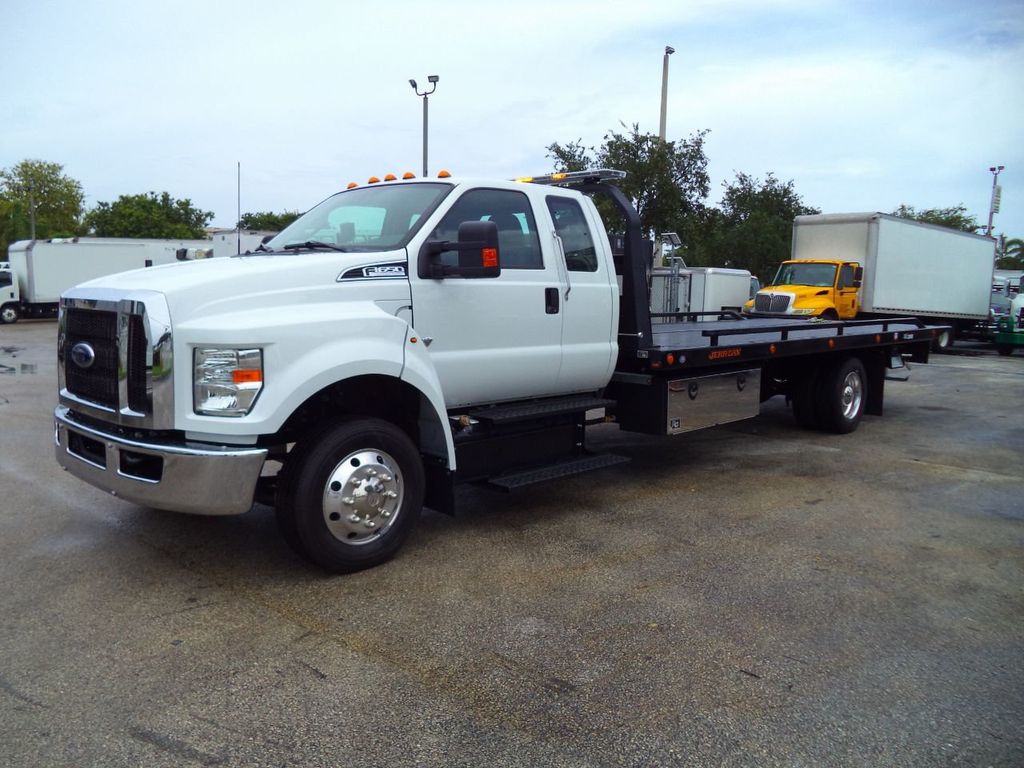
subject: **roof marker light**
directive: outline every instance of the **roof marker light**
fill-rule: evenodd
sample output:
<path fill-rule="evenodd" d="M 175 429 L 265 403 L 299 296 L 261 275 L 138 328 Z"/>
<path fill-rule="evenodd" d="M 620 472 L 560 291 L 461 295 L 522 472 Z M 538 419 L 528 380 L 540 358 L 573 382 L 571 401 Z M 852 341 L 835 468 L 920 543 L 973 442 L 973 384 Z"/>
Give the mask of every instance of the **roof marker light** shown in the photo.
<path fill-rule="evenodd" d="M 417 177 L 411 172 L 407 172 L 402 175 L 403 180 L 415 179 Z"/>
<path fill-rule="evenodd" d="M 396 181 L 397 179 L 396 175 L 391 173 L 387 173 L 384 178 L 384 181 Z"/>
<path fill-rule="evenodd" d="M 518 177 L 512 180 L 518 182 L 558 185 L 564 184 L 619 180 L 625 178 L 627 172 L 613 169 L 590 169 L 584 171 L 562 172 L 540 175 Z"/>
<path fill-rule="evenodd" d="M 437 176 L 439 178 L 450 178 L 451 176 L 450 172 L 446 170 L 440 170 Z"/>
<path fill-rule="evenodd" d="M 357 187 L 359 185 L 355 182 L 351 182 L 347 185 L 347 189 L 352 189 Z"/>
<path fill-rule="evenodd" d="M 379 178 L 375 176 L 371 176 L 368 180 L 369 185 L 370 184 L 375 184 L 380 182 Z"/>

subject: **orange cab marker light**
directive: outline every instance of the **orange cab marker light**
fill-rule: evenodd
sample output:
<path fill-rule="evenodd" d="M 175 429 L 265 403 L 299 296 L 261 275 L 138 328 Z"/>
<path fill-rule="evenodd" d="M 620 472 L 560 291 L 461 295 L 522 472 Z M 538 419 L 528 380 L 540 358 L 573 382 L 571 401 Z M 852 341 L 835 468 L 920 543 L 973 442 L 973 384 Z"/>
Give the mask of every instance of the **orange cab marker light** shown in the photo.
<path fill-rule="evenodd" d="M 829 348 L 834 348 L 835 344 L 835 343 L 834 339 L 830 339 L 829 338 L 828 343 Z"/>
<path fill-rule="evenodd" d="M 352 189 L 357 187 L 359 185 L 355 182 L 351 182 L 347 185 L 347 189 Z"/>
<path fill-rule="evenodd" d="M 880 334 L 876 334 L 875 339 L 876 343 L 880 343 L 881 341 L 881 336 Z"/>
<path fill-rule="evenodd" d="M 379 183 L 380 179 L 376 176 L 372 176 L 368 179 L 368 183 L 371 184 Z"/>
<path fill-rule="evenodd" d="M 774 355 L 776 351 L 776 346 L 775 344 L 771 344 L 769 348 L 769 352 Z"/>
<path fill-rule="evenodd" d="M 451 176 L 450 172 L 446 170 L 440 170 L 437 176 L 439 178 L 450 178 Z"/>
<path fill-rule="evenodd" d="M 414 343 L 414 344 L 418 342 L 418 338 L 414 336 L 412 337 L 410 337 L 410 343 Z"/>
<path fill-rule="evenodd" d="M 671 366 L 675 364 L 676 359 L 674 353 L 667 353 L 666 360 L 667 364 Z"/>
<path fill-rule="evenodd" d="M 482 257 L 482 265 L 485 267 L 498 267 L 498 251 L 494 248 L 484 248 L 481 253 Z"/>
<path fill-rule="evenodd" d="M 402 175 L 403 180 L 415 179 L 417 177 L 411 172 L 407 172 Z"/>
<path fill-rule="evenodd" d="M 515 182 L 529 183 L 533 181 L 534 177 L 530 176 L 526 176 L 520 177 L 514 179 Z"/>
<path fill-rule="evenodd" d="M 396 181 L 397 179 L 396 175 L 394 174 L 389 173 L 384 177 L 384 181 Z"/>
<path fill-rule="evenodd" d="M 567 177 L 567 173 L 555 173 L 551 175 L 552 181 L 559 181 L 563 180 Z"/>
<path fill-rule="evenodd" d="M 253 369 L 237 369 L 232 372 L 232 379 L 234 384 L 258 383 L 262 383 L 262 371 Z"/>

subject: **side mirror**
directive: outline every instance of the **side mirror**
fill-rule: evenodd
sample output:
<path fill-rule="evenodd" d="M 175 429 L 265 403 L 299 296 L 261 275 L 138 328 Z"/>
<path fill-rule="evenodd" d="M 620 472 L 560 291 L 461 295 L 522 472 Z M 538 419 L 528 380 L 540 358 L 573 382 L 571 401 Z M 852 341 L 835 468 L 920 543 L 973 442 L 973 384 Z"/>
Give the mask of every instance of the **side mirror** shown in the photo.
<path fill-rule="evenodd" d="M 426 279 L 441 279 L 453 277 L 470 278 L 489 278 L 498 277 L 501 273 L 498 240 L 498 228 L 494 221 L 467 221 L 459 225 L 457 242 L 445 241 L 427 241 L 421 248 L 418 260 L 418 277 Z M 440 260 L 441 253 L 455 251 L 459 257 L 456 265 L 445 264 Z"/>
<path fill-rule="evenodd" d="M 861 266 L 856 266 L 854 273 L 854 280 L 859 284 L 863 280 L 864 268 Z"/>

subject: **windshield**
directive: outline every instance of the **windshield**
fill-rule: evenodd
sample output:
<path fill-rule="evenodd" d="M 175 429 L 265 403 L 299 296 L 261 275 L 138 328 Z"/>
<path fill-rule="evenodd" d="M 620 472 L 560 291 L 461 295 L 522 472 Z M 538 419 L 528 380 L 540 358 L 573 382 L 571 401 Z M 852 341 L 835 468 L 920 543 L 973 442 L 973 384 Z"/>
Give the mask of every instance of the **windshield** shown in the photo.
<path fill-rule="evenodd" d="M 451 189 L 451 185 L 440 183 L 417 183 L 357 188 L 336 194 L 308 211 L 266 244 L 266 249 L 279 250 L 291 245 L 299 244 L 332 246 L 345 251 L 383 251 L 403 247 L 416 231 L 417 227 Z"/>
<path fill-rule="evenodd" d="M 831 287 L 835 284 L 836 265 L 821 263 L 799 263 L 789 262 L 781 265 L 771 285 L 801 285 L 819 287 Z"/>

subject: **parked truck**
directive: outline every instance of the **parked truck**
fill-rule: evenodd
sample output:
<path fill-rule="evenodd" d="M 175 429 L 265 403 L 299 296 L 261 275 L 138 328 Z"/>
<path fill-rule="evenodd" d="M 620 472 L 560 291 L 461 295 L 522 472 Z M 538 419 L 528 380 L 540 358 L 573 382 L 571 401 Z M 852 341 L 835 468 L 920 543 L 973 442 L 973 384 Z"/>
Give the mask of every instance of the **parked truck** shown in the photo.
<path fill-rule="evenodd" d="M 504 181 L 443 177 L 371 183 L 332 195 L 251 255 L 196 261 L 102 278 L 64 292 L 58 325 L 59 403 L 55 410 L 55 459 L 73 475 L 130 502 L 154 508 L 213 515 L 245 513 L 257 500 L 273 506 L 284 537 L 301 555 L 329 570 L 343 572 L 374 566 L 392 557 L 413 529 L 423 507 L 451 513 L 460 483 L 485 483 L 504 490 L 622 463 L 627 457 L 590 452 L 586 434 L 598 422 L 649 435 L 675 435 L 756 416 L 763 400 L 787 396 L 801 425 L 843 434 L 856 429 L 864 413 L 882 415 L 886 373 L 909 359 L 925 363 L 937 329 L 906 318 L 820 324 L 792 318 L 745 318 L 736 312 L 716 312 L 712 321 L 652 324 L 639 216 L 615 183 L 621 172 L 588 171 Z M 624 248 L 614 254 L 593 198 L 605 196 L 627 222 Z"/>
<path fill-rule="evenodd" d="M 9 246 L 9 272 L 0 268 L 0 323 L 12 323 L 23 317 L 52 317 L 57 314 L 59 297 L 68 288 L 95 278 L 119 272 L 189 260 L 236 254 L 257 247 L 268 233 L 244 232 L 219 232 L 211 239 L 174 240 L 170 239 L 93 238 L 76 238 L 18 241 Z"/>
<path fill-rule="evenodd" d="M 771 283 L 760 291 L 744 309 L 763 315 L 784 315 L 831 320 L 880 317 L 912 316 L 951 327 L 936 339 L 935 347 L 941 350 L 950 346 L 958 335 L 984 334 L 988 321 L 996 242 L 991 238 L 879 213 L 856 213 L 797 216 L 793 228 L 792 258 L 782 263 Z"/>

